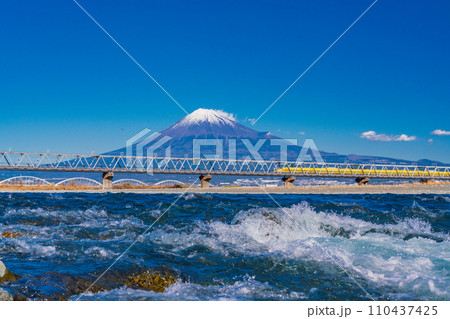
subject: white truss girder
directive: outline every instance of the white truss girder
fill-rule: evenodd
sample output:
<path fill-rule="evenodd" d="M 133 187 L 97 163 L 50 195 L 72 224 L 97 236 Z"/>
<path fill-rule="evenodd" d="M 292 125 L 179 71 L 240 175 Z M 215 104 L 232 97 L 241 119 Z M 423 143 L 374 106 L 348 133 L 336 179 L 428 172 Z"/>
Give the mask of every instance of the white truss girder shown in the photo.
<path fill-rule="evenodd" d="M 241 160 L 171 158 L 115 155 L 92 155 L 14 152 L 0 152 L 0 170 L 31 171 L 99 172 L 132 173 L 175 174 L 194 174 L 268 176 L 327 177 L 357 178 L 361 177 L 397 179 L 433 179 L 450 180 L 450 167 L 444 166 L 431 166 L 348 163 L 318 163 L 310 162 L 298 163 L 294 162 Z"/>

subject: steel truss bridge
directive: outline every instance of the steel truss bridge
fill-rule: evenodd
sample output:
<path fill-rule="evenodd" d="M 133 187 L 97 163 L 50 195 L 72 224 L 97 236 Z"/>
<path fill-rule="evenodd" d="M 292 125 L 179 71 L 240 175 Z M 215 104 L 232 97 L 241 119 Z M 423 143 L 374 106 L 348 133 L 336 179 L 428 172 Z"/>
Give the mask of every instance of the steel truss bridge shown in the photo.
<path fill-rule="evenodd" d="M 367 178 L 428 180 L 433 179 L 450 180 L 450 166 L 427 166 L 383 164 L 332 163 L 328 163 L 275 161 L 237 160 L 172 158 L 114 155 L 93 155 L 13 152 L 0 152 L 0 170 L 19 171 L 84 172 L 96 172 L 108 175 L 112 181 L 113 173 L 140 173 L 163 174 L 191 174 L 203 176 L 208 175 L 272 176 L 291 177 L 291 181 L 297 177 L 317 177 L 350 178 L 362 179 Z"/>

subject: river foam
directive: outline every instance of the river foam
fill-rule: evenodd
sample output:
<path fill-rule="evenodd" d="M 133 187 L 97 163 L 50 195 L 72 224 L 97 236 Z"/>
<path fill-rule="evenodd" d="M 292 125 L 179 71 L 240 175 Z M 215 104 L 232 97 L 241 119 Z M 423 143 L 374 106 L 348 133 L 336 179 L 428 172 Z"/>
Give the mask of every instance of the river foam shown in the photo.
<path fill-rule="evenodd" d="M 367 292 L 376 299 L 413 300 L 448 300 L 450 281 L 450 253 L 449 196 L 441 195 L 273 195 L 282 208 L 266 195 L 185 194 L 172 205 L 179 195 L 143 194 L 79 194 L 0 194 L 0 234 L 10 233 L 0 241 L 0 252 L 2 259 L 21 279 L 13 286 L 30 298 L 38 299 L 64 290 L 64 277 L 92 279 L 95 274 L 103 272 L 124 250 L 133 245 L 113 268 L 123 274 L 111 276 L 108 291 L 87 295 L 86 299 L 111 300 L 222 300 L 325 300 L 368 300 Z M 162 293 L 158 293 L 121 287 L 115 281 L 138 269 L 157 269 L 161 267 L 171 269 L 179 275 L 179 281 Z"/>
<path fill-rule="evenodd" d="M 317 212 L 306 202 L 286 208 L 270 209 L 266 208 L 254 209 L 239 212 L 230 223 L 212 221 L 208 223 L 200 222 L 189 232 L 168 227 L 147 234 L 148 239 L 160 244 L 171 246 L 175 251 L 186 250 L 193 246 L 202 245 L 225 256 L 237 253 L 249 256 L 269 256 L 274 259 L 310 260 L 319 263 L 327 263 L 338 268 L 343 268 L 352 276 L 377 286 L 390 286 L 401 292 L 429 293 L 448 297 L 449 272 L 445 267 L 450 260 L 449 234 L 443 233 L 435 233 L 427 222 L 419 219 L 404 218 L 396 224 L 377 224 L 328 212 Z"/>

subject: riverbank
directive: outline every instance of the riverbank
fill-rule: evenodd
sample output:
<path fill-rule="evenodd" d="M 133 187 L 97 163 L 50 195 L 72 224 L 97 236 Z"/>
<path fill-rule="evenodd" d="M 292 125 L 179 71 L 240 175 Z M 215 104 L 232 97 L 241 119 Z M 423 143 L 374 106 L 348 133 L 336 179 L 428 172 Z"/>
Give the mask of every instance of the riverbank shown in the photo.
<path fill-rule="evenodd" d="M 106 193 L 104 192 L 116 193 L 173 194 L 180 194 L 186 192 L 193 193 L 234 194 L 263 194 L 267 193 L 274 194 L 450 194 L 450 183 L 436 183 L 428 184 L 413 183 L 409 184 L 387 185 L 336 185 L 298 186 L 289 188 L 285 187 L 246 187 L 234 186 L 214 187 L 206 188 L 192 187 L 188 190 L 185 188 L 165 188 L 123 189 L 115 189 L 107 191 L 100 189 L 66 189 L 62 190 L 34 189 L 30 190 L 12 189 L 0 189 L 0 193 Z"/>

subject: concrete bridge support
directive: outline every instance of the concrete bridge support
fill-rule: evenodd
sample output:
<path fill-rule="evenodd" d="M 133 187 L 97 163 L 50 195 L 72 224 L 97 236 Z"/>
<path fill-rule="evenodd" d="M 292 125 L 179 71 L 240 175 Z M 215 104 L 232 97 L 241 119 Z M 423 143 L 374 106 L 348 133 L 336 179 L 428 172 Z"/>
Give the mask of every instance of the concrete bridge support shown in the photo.
<path fill-rule="evenodd" d="M 106 190 L 111 190 L 113 187 L 112 182 L 114 174 L 113 172 L 103 172 L 103 189 Z"/>
<path fill-rule="evenodd" d="M 357 177 L 355 180 L 356 183 L 358 183 L 358 185 L 364 185 L 366 184 L 371 180 L 367 177 Z"/>
<path fill-rule="evenodd" d="M 282 178 L 283 183 L 284 181 L 284 186 L 290 188 L 294 187 L 293 182 L 295 181 L 295 177 L 293 176 L 286 177 L 286 176 Z"/>
<path fill-rule="evenodd" d="M 210 186 L 210 181 L 212 177 L 212 176 L 208 174 L 206 175 L 200 175 L 199 180 L 200 178 L 201 184 L 201 188 L 209 188 Z"/>

